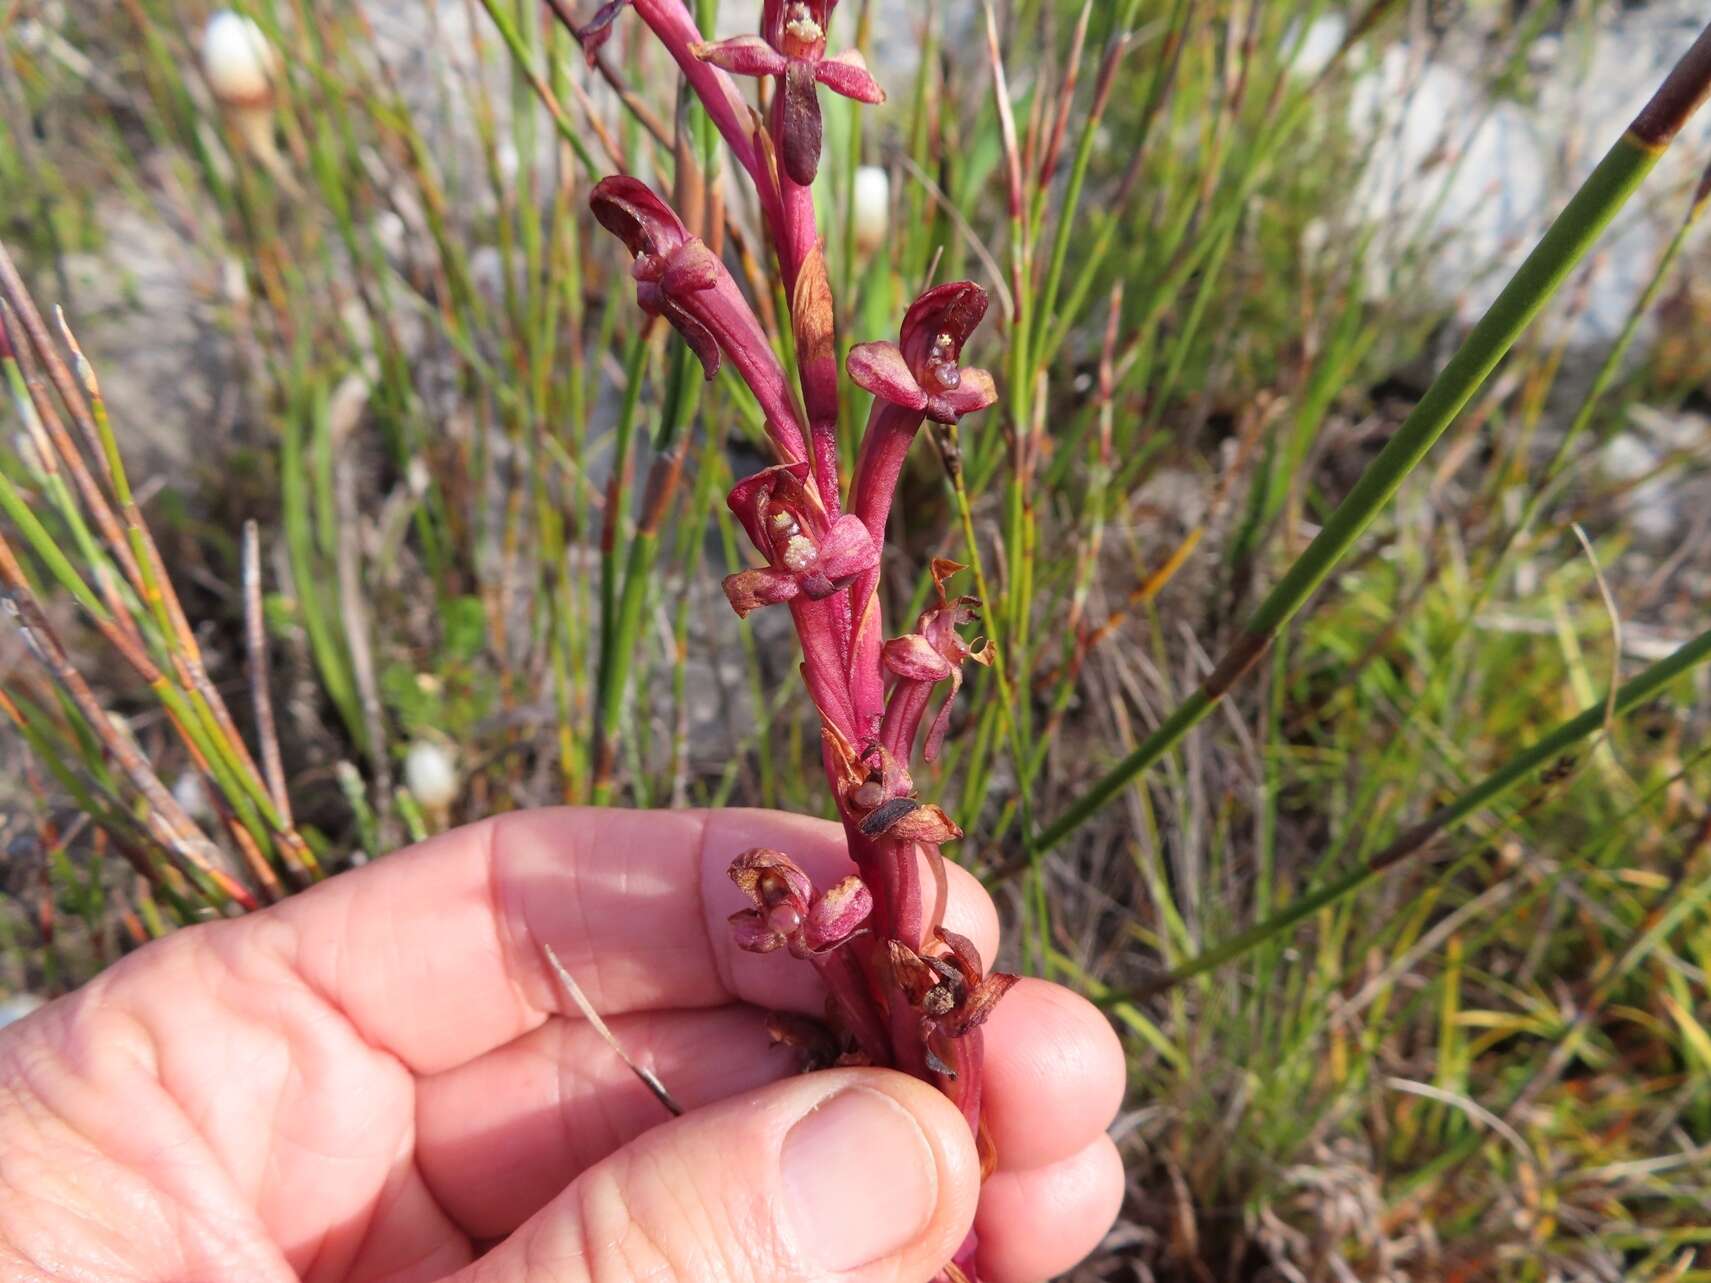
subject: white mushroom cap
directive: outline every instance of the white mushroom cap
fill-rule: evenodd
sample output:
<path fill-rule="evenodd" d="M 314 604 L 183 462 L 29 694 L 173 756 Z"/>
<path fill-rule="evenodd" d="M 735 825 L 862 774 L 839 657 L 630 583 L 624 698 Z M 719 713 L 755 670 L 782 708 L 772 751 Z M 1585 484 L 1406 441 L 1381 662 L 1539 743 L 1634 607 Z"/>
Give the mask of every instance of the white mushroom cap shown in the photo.
<path fill-rule="evenodd" d="M 204 71 L 212 91 L 223 104 L 241 106 L 265 102 L 271 93 L 274 79 L 280 68 L 279 54 L 253 19 L 230 10 L 220 10 L 210 18 L 204 32 L 202 58 Z"/>

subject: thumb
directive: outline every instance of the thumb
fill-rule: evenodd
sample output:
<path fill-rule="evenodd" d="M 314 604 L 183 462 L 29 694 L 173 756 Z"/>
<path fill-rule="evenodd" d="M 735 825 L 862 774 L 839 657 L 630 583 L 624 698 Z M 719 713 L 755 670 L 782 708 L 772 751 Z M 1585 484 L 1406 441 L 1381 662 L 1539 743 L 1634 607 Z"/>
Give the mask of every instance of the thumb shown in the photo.
<path fill-rule="evenodd" d="M 581 1174 L 562 1194 L 495 1249 L 455 1277 L 453 1283 L 805 1283 L 836 1279 L 862 1283 L 926 1283 L 955 1254 L 973 1221 L 981 1181 L 975 1147 L 959 1110 L 928 1084 L 891 1071 L 852 1068 L 794 1078 L 695 1112 L 655 1129 Z"/>

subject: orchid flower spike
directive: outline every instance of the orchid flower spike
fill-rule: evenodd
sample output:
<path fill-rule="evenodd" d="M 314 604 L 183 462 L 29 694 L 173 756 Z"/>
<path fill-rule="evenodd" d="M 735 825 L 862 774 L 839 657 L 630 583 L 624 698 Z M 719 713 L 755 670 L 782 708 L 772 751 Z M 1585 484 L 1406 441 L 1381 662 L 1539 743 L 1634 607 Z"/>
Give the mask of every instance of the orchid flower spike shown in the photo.
<path fill-rule="evenodd" d="M 762 20 L 763 36 L 744 36 L 696 45 L 694 55 L 730 73 L 757 77 L 775 77 L 782 80 L 780 146 L 785 172 L 798 186 L 811 186 L 817 172 L 823 141 L 823 125 L 817 89 L 822 84 L 836 93 L 867 104 L 881 104 L 886 97 L 857 49 L 827 57 L 827 28 L 836 0 L 766 0 Z"/>

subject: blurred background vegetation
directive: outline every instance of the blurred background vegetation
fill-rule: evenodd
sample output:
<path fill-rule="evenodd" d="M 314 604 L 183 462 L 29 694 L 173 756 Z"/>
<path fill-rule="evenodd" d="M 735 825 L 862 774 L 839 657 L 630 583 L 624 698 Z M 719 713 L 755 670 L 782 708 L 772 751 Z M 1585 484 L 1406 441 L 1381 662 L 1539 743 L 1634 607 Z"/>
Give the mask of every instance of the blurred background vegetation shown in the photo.
<path fill-rule="evenodd" d="M 1004 665 L 960 701 L 944 762 L 920 781 L 969 831 L 957 857 L 988 880 L 1011 919 L 1010 959 L 1104 1002 L 1131 1048 L 1132 1106 L 1119 1122 L 1133 1196 L 1086 1279 L 1711 1279 L 1711 809 L 1705 677 L 1690 666 L 1535 770 L 1523 750 L 1704 630 L 1711 580 L 1711 378 L 1694 204 L 1707 134 L 1693 129 L 1242 687 L 1175 749 L 1066 831 L 1048 829 L 1188 695 L 1406 414 L 1554 212 L 1698 30 L 1692 5 L 1571 0 L 1008 0 L 993 7 L 1000 81 L 979 4 L 843 0 L 836 30 L 865 50 L 891 101 L 877 110 L 831 99 L 820 197 L 844 344 L 887 336 L 923 284 L 968 275 L 996 297 L 971 357 L 1000 376 L 1001 406 L 916 451 L 882 588 L 893 621 L 920 609 L 932 557 L 978 560 Z M 267 93 L 239 102 L 205 74 L 200 0 L 0 0 L 0 239 L 44 314 L 7 290 L 0 564 L 12 616 L 0 629 L 0 998 L 52 997 L 159 932 L 266 901 L 440 828 L 510 808 L 572 801 L 829 809 L 785 620 L 732 618 L 717 584 L 740 548 L 722 496 L 760 458 L 758 411 L 728 376 L 703 386 L 670 333 L 641 325 L 620 248 L 591 227 L 587 187 L 619 166 L 668 186 L 708 154 L 663 53 L 626 21 L 596 70 L 536 0 L 252 0 L 239 6 L 281 54 Z M 712 173 L 727 256 L 777 329 L 743 184 Z M 1426 815 L 1518 761 L 1527 769 L 1404 859 L 1359 873 Z M 640 521 L 655 462 L 680 446 L 688 460 L 663 523 Z M 705 25 L 751 29 L 755 3 L 699 0 Z M 847 388 L 849 449 L 867 406 Z"/>

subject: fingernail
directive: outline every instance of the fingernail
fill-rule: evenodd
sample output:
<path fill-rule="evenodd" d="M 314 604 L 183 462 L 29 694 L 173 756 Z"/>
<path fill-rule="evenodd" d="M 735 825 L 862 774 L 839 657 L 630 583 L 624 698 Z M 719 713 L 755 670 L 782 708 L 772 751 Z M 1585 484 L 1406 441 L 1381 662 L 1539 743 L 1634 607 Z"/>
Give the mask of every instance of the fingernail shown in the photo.
<path fill-rule="evenodd" d="M 801 1252 L 827 1271 L 852 1270 L 887 1257 L 914 1242 L 926 1228 L 936 1207 L 938 1178 L 934 1152 L 915 1117 L 889 1097 L 865 1086 L 847 1089 L 825 1101 L 794 1125 L 784 1142 L 781 1163 L 788 1213 Z"/>

